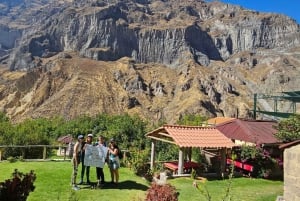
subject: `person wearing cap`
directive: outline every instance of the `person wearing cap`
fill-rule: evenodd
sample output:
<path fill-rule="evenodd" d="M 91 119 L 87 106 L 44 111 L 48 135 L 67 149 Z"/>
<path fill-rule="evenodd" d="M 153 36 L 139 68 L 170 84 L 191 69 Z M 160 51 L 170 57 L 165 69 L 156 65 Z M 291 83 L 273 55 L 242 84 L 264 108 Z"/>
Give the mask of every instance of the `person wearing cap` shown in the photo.
<path fill-rule="evenodd" d="M 74 150 L 72 160 L 73 170 L 71 180 L 72 188 L 73 190 L 77 190 L 81 189 L 76 185 L 76 179 L 78 170 L 78 166 L 80 162 L 80 154 L 82 146 L 81 144 L 82 144 L 84 137 L 83 135 L 79 135 L 77 138 L 77 141 L 74 146 Z"/>
<path fill-rule="evenodd" d="M 119 174 L 118 170 L 120 166 L 120 163 L 118 155 L 119 151 L 119 149 L 114 139 L 112 139 L 114 138 L 110 139 L 110 143 L 108 147 L 109 157 L 109 165 L 111 176 L 111 183 L 114 184 L 118 184 L 119 178 Z"/>
<path fill-rule="evenodd" d="M 84 161 L 85 153 L 85 149 L 87 145 L 91 145 L 92 144 L 93 136 L 92 134 L 88 134 L 86 140 L 87 141 L 83 143 L 82 148 L 82 153 L 81 157 L 82 163 L 81 175 L 81 179 L 79 183 L 80 185 L 84 183 L 83 182 L 85 171 L 86 170 L 87 185 L 88 184 L 90 184 L 90 178 L 89 180 L 90 170 L 90 166 L 85 166 Z"/>

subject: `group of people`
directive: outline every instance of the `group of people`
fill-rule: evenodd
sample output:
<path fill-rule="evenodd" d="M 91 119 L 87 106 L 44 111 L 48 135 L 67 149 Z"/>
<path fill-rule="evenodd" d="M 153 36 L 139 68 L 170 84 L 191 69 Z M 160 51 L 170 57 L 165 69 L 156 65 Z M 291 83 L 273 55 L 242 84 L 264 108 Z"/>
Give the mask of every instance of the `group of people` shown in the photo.
<path fill-rule="evenodd" d="M 93 144 L 93 134 L 88 134 L 86 140 L 83 135 L 79 135 L 73 149 L 73 155 L 72 160 L 73 170 L 71 180 L 73 190 L 77 190 L 81 189 L 77 186 L 82 184 L 83 184 L 84 176 L 86 172 L 86 184 L 91 184 L 90 179 L 90 166 L 86 166 L 84 162 L 85 158 L 85 150 L 88 148 L 86 147 L 91 145 L 98 146 L 98 148 L 105 148 L 107 151 L 105 157 L 101 158 L 104 160 L 96 166 L 97 185 L 104 185 L 105 183 L 103 168 L 103 165 L 107 162 L 110 170 L 111 178 L 111 183 L 118 184 L 119 178 L 119 174 L 118 170 L 120 166 L 119 153 L 120 151 L 114 139 L 110 139 L 109 143 L 106 147 L 105 138 L 99 135 L 97 143 Z M 81 164 L 81 176 L 80 181 L 77 185 L 76 181 L 78 170 L 80 162 Z"/>

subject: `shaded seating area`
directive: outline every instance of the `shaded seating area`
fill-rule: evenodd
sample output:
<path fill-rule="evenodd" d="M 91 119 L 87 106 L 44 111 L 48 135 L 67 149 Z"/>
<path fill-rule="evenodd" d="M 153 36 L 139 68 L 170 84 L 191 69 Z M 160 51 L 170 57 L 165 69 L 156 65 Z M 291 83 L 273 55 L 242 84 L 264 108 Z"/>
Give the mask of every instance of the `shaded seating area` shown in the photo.
<path fill-rule="evenodd" d="M 191 169 L 195 168 L 199 168 L 201 165 L 191 161 L 192 148 L 198 148 L 202 149 L 209 148 L 219 149 L 221 154 L 220 157 L 221 162 L 219 167 L 220 172 L 225 172 L 226 160 L 226 153 L 228 148 L 231 149 L 235 144 L 231 140 L 218 130 L 213 127 L 192 126 L 178 125 L 164 125 L 146 134 L 146 138 L 147 137 L 151 138 L 152 142 L 151 149 L 151 156 L 150 167 L 153 171 L 155 165 L 156 147 L 156 142 L 159 141 L 176 145 L 178 146 L 179 153 L 178 154 L 178 161 L 174 162 L 173 161 L 164 163 L 165 167 L 173 171 L 178 176 L 187 174 Z"/>

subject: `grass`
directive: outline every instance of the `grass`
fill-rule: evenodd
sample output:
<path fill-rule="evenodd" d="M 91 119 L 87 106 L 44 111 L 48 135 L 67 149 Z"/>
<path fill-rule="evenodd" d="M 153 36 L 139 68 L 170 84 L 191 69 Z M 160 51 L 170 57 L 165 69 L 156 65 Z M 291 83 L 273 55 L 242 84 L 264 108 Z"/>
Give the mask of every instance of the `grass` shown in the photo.
<path fill-rule="evenodd" d="M 0 182 L 10 178 L 12 173 L 15 168 L 24 173 L 34 170 L 37 176 L 37 179 L 34 184 L 36 187 L 34 191 L 28 197 L 27 201 L 51 201 L 56 201 L 75 200 L 74 195 L 77 200 L 87 200 L 91 201 L 96 200 L 101 200 L 105 201 L 112 200 L 119 200 L 126 201 L 143 200 L 149 185 L 145 180 L 133 174 L 132 171 L 127 168 L 120 168 L 120 183 L 117 187 L 112 185 L 107 184 L 103 189 L 92 189 L 87 186 L 82 186 L 81 190 L 75 192 L 71 190 L 70 181 L 72 169 L 71 162 L 55 162 L 17 162 L 13 163 L 5 162 L 0 162 Z M 278 195 L 283 195 L 283 181 L 273 181 L 261 179 L 239 178 L 234 178 L 232 185 L 232 192 L 233 200 L 246 201 L 274 201 Z M 179 200 L 183 200 L 187 201 L 191 200 L 195 201 L 205 200 L 198 190 L 192 187 L 193 180 L 186 177 L 168 180 L 171 184 L 175 186 L 179 193 Z M 228 180 L 212 180 L 200 185 L 206 185 L 212 197 L 213 201 L 217 201 L 221 199 L 224 194 Z M 96 181 L 96 171 L 94 167 L 91 167 L 91 181 Z M 109 169 L 105 166 L 104 170 L 106 181 L 110 181 Z"/>
<path fill-rule="evenodd" d="M 242 177 L 240 178 L 234 178 L 232 184 L 231 194 L 232 200 L 239 201 L 274 201 L 278 195 L 283 195 L 283 181 L 272 181 L 263 179 L 259 179 L 247 178 Z M 192 182 L 190 178 L 178 178 L 173 180 L 169 180 L 170 183 L 174 185 L 180 194 L 180 200 L 184 200 L 203 201 L 205 197 L 195 188 L 192 188 Z M 206 185 L 209 192 L 213 201 L 221 201 L 225 194 L 225 191 L 229 180 L 214 180 L 203 182 L 199 181 L 198 184 L 202 186 Z"/>

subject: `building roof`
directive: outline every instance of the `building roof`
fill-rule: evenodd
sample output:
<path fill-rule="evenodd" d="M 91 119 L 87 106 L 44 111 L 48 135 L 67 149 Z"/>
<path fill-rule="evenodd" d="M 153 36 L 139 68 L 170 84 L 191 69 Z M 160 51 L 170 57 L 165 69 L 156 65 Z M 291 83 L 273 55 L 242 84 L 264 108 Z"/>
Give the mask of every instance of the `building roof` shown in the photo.
<path fill-rule="evenodd" d="M 210 127 L 190 126 L 174 125 L 163 125 L 163 126 L 146 134 L 147 137 L 157 140 L 175 144 L 181 147 L 191 147 L 212 148 L 230 148 L 236 145 L 232 141 L 219 131 L 216 128 Z"/>
<path fill-rule="evenodd" d="M 293 146 L 295 146 L 299 144 L 300 144 L 300 140 L 296 140 L 291 142 L 285 143 L 279 146 L 279 149 L 284 149 L 289 148 Z"/>
<path fill-rule="evenodd" d="M 68 144 L 72 142 L 73 138 L 71 135 L 64 135 L 66 136 L 62 136 L 57 139 L 57 141 L 63 143 L 64 144 Z"/>
<path fill-rule="evenodd" d="M 208 119 L 207 122 L 208 125 L 215 125 L 229 121 L 233 120 L 236 118 L 224 117 L 216 117 L 214 118 Z"/>
<path fill-rule="evenodd" d="M 277 129 L 273 127 L 277 125 L 277 122 L 271 121 L 246 120 L 238 119 L 233 119 L 235 120 L 228 121 L 221 124 L 216 125 L 216 128 L 225 135 L 229 138 L 236 140 L 240 140 L 242 141 L 249 142 L 257 144 L 272 143 L 276 143 L 280 142 L 275 136 L 274 134 L 277 133 Z"/>

